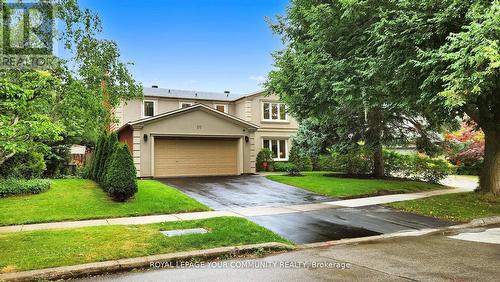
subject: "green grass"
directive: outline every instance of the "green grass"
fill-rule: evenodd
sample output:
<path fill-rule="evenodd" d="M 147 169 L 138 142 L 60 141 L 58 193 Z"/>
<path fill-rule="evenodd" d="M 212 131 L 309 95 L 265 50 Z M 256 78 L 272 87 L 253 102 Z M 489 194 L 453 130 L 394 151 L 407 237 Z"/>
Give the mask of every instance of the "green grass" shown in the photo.
<path fill-rule="evenodd" d="M 125 226 L 118 225 L 80 228 L 63 230 L 49 230 L 0 234 L 0 273 L 70 265 L 151 255 L 228 246 L 272 242 L 278 242 L 291 243 L 268 230 L 245 219 L 234 217 L 222 217 L 211 219 L 143 225 Z M 163 230 L 194 228 L 200 227 L 210 231 L 205 234 L 195 234 L 173 237 L 166 237 L 158 231 Z"/>
<path fill-rule="evenodd" d="M 133 199 L 123 203 L 112 201 L 93 181 L 81 179 L 60 179 L 52 181 L 52 187 L 46 192 L 36 195 L 16 196 L 0 199 L 0 225 L 9 225 L 56 221 L 90 219 L 129 216 L 175 213 L 210 210 L 209 208 L 193 199 L 174 189 L 154 180 L 138 180 L 139 188 Z"/>
<path fill-rule="evenodd" d="M 467 222 L 473 219 L 478 218 L 500 215 L 500 199 L 490 195 L 473 192 L 465 192 L 467 193 L 450 194 L 431 197 L 422 199 L 393 203 L 389 204 L 389 206 L 406 211 L 419 214 L 457 222 Z"/>
<path fill-rule="evenodd" d="M 446 187 L 440 185 L 422 182 L 401 180 L 356 179 L 350 178 L 341 178 L 324 176 L 325 172 L 304 172 L 302 177 L 293 177 L 281 175 L 272 175 L 266 176 L 268 179 L 308 190 L 320 194 L 337 198 L 355 198 L 386 194 L 406 193 L 437 189 L 445 189 Z"/>

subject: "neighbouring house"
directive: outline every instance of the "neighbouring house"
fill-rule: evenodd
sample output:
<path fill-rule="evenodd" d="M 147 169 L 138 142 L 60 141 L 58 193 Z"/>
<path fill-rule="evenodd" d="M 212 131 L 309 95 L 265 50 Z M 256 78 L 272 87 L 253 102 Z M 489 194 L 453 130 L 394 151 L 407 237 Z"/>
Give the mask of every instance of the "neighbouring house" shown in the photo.
<path fill-rule="evenodd" d="M 120 142 L 127 143 L 132 153 L 138 177 L 164 177 L 220 175 L 236 175 L 256 172 L 256 155 L 263 148 L 270 148 L 274 153 L 277 161 L 287 161 L 292 138 L 297 132 L 298 122 L 286 112 L 285 104 L 281 103 L 276 95 L 265 95 L 265 91 L 242 95 L 231 94 L 227 91 L 222 93 L 163 89 L 154 86 L 144 89 L 144 99 L 124 102 L 114 111 L 118 121 L 116 125 Z"/>

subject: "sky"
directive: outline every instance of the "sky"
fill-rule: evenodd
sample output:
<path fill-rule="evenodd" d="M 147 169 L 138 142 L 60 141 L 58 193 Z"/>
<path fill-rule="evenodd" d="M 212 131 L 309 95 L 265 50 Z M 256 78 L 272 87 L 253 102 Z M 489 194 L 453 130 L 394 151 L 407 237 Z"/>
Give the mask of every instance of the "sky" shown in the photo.
<path fill-rule="evenodd" d="M 108 0 L 80 0 L 80 5 L 85 8 L 89 8 L 98 13 L 102 21 L 103 33 L 101 37 L 117 41 L 124 61 L 134 62 L 130 69 L 135 78 L 146 87 L 157 85 L 161 88 L 181 89 L 220 92 L 228 90 L 232 93 L 245 94 L 262 89 L 261 83 L 272 68 L 273 61 L 271 53 L 282 48 L 281 39 L 272 33 L 264 18 L 269 17 L 274 19 L 276 15 L 284 14 L 288 0 Z"/>

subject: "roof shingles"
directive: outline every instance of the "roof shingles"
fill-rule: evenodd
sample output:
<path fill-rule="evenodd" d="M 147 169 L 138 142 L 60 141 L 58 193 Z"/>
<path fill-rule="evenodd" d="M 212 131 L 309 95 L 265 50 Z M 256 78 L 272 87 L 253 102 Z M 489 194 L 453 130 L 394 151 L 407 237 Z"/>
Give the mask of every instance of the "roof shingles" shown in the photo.
<path fill-rule="evenodd" d="M 158 88 L 144 87 L 144 96 L 149 97 L 156 97 L 175 98 L 193 100 L 203 100 L 230 101 L 234 101 L 239 99 L 245 96 L 240 94 L 233 94 L 213 92 L 198 91 L 184 90 L 168 89 Z"/>

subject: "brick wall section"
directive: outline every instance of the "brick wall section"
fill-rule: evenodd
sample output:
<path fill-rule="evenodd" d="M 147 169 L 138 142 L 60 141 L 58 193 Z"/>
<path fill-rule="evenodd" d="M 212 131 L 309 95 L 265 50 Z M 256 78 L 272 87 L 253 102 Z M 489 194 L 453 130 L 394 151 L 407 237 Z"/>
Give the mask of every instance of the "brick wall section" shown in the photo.
<path fill-rule="evenodd" d="M 129 150 L 132 155 L 133 151 L 133 130 L 129 127 L 127 127 L 120 132 L 118 136 L 119 142 L 122 143 L 127 144 Z"/>

